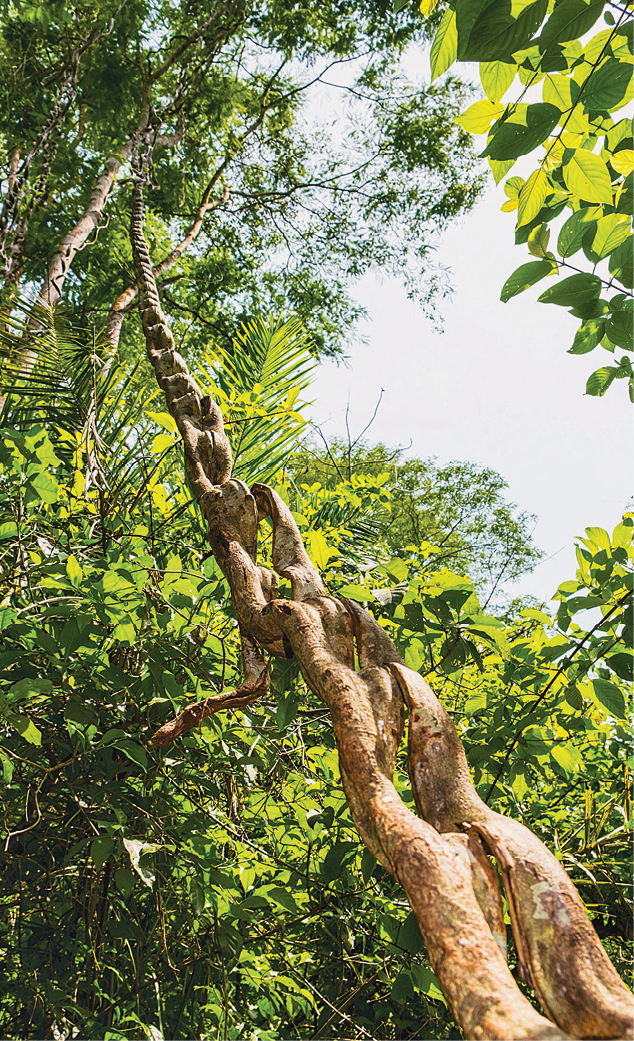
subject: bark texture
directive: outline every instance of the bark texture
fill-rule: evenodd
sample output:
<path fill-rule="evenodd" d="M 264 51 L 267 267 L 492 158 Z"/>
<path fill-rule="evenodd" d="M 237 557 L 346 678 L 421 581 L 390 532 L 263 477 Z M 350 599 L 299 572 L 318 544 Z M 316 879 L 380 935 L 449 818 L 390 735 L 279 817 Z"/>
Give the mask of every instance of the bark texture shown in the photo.
<path fill-rule="evenodd" d="M 330 709 L 338 747 L 342 782 L 357 830 L 372 854 L 401 882 L 418 921 L 431 963 L 456 1020 L 468 1038 L 512 1039 L 621 1038 L 633 1037 L 633 999 L 609 961 L 570 879 L 541 842 L 520 823 L 497 814 L 481 801 L 472 785 L 464 751 L 450 718 L 425 681 L 405 666 L 391 640 L 368 612 L 352 602 L 328 596 L 287 506 L 271 488 L 256 483 L 251 489 L 231 476 L 231 452 L 218 406 L 200 392 L 174 342 L 161 306 L 143 229 L 142 176 L 134 188 L 131 230 L 141 316 L 149 360 L 183 439 L 186 471 L 194 494 L 207 521 L 210 547 L 230 586 L 242 639 L 245 682 L 236 691 L 193 704 L 154 735 L 153 744 L 164 745 L 198 724 L 206 714 L 247 704 L 269 687 L 263 652 L 280 657 L 295 656 L 306 684 Z M 518 989 L 505 958 L 505 930 L 497 875 L 488 857 L 494 856 L 506 891 L 522 978 L 533 987 L 546 1015 L 540 1015 Z M 396 754 L 403 735 L 406 707 L 409 714 L 408 750 L 410 775 L 419 817 L 404 806 L 392 782 Z M 258 523 L 267 516 L 272 520 L 274 571 L 291 582 L 292 599 L 277 598 L 277 576 L 257 563 Z"/>

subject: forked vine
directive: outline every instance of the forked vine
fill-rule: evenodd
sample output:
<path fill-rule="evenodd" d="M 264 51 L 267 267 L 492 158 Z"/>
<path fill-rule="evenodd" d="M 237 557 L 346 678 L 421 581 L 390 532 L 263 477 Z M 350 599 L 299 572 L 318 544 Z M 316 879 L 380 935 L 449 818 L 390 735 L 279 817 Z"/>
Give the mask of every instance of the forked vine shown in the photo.
<path fill-rule="evenodd" d="M 342 782 L 356 829 L 374 857 L 401 882 L 418 922 L 431 963 L 456 1020 L 468 1038 L 539 1039 L 632 1037 L 632 997 L 613 967 L 564 868 L 525 826 L 486 807 L 473 788 L 464 751 L 449 715 L 419 674 L 406 667 L 388 636 L 368 612 L 349 600 L 329 596 L 308 556 L 291 512 L 274 490 L 259 483 L 250 488 L 232 477 L 231 453 L 219 407 L 201 392 L 179 353 L 162 309 L 143 229 L 143 164 L 134 187 L 131 235 L 147 353 L 183 441 L 187 474 L 194 494 L 209 525 L 208 542 L 229 586 L 241 633 L 244 681 L 236 691 L 192 704 L 153 736 L 154 746 L 162 746 L 199 724 L 203 717 L 224 708 L 244 706 L 269 689 L 264 653 L 284 658 L 295 656 L 305 682 L 330 710 L 338 748 Z M 490 857 L 495 858 L 509 908 L 521 979 L 533 989 L 546 1015 L 540 1015 L 518 988 L 506 961 L 505 929 L 500 888 Z M 419 817 L 404 806 L 392 782 L 395 759 L 404 731 L 405 707 L 409 715 L 407 762 Z M 257 563 L 258 524 L 267 516 L 273 527 L 273 572 Z M 278 575 L 291 582 L 292 599 L 277 598 Z"/>

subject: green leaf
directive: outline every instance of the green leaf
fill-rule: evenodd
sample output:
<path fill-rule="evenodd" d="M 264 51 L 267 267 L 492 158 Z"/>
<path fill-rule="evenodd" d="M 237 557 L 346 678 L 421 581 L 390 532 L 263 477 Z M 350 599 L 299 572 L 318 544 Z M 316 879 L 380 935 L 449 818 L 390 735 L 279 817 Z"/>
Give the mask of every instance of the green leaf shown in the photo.
<path fill-rule="evenodd" d="M 605 326 L 605 330 L 611 342 L 619 347 L 623 347 L 627 351 L 634 351 L 634 311 L 629 309 L 627 310 L 618 310 L 614 311 L 610 314 Z"/>
<path fill-rule="evenodd" d="M 430 968 L 413 963 L 410 968 L 411 973 L 415 988 L 420 992 L 432 999 L 440 1001 L 447 1005 L 446 1001 L 437 978 Z"/>
<path fill-rule="evenodd" d="M 613 682 L 598 678 L 592 681 L 593 690 L 597 701 L 607 710 L 609 714 L 623 720 L 626 715 L 626 709 L 625 700 L 622 692 Z"/>
<path fill-rule="evenodd" d="M 548 103 L 555 105 L 562 112 L 567 112 L 575 102 L 581 88 L 573 79 L 568 76 L 558 75 L 548 75 L 544 81 L 543 90 L 543 100 Z M 566 128 L 570 129 L 569 124 Z"/>
<path fill-rule="evenodd" d="M 498 60 L 509 61 L 514 52 L 526 47 L 542 21 L 547 9 L 547 0 L 540 0 L 524 6 L 517 17 L 513 17 L 510 5 L 506 0 L 495 0 L 485 4 L 458 4 L 458 59 L 468 61 L 491 61 Z M 461 14 L 461 8 L 475 10 L 479 7 L 480 11 L 470 31 L 466 32 L 468 22 Z"/>
<path fill-rule="evenodd" d="M 483 134 L 488 132 L 492 122 L 500 116 L 504 111 L 504 106 L 498 103 L 494 103 L 488 99 L 483 99 L 473 104 L 462 114 L 456 118 L 455 122 L 462 126 L 464 129 L 473 134 Z"/>
<path fill-rule="evenodd" d="M 448 7 L 444 13 L 431 46 L 430 55 L 431 77 L 432 81 L 445 72 L 457 58 L 457 45 L 456 14 Z"/>
<path fill-rule="evenodd" d="M 632 238 L 628 236 L 628 239 L 615 249 L 611 255 L 608 265 L 610 274 L 616 278 L 626 287 L 630 289 L 634 286 L 634 244 Z"/>
<path fill-rule="evenodd" d="M 15 522 L 10 521 L 0 524 L 0 539 L 12 538 L 16 537 L 18 531 L 17 526 Z"/>
<path fill-rule="evenodd" d="M 135 882 L 134 874 L 128 868 L 119 868 L 115 873 L 115 883 L 125 898 L 129 897 L 133 891 Z"/>
<path fill-rule="evenodd" d="M 487 146 L 482 155 L 499 160 L 515 159 L 532 151 L 547 139 L 559 120 L 561 110 L 550 104 L 538 103 L 528 106 L 525 117 L 527 123 L 512 122 L 510 118 L 494 127 Z"/>
<path fill-rule="evenodd" d="M 102 868 L 114 849 L 115 843 L 109 834 L 103 834 L 96 837 L 93 841 L 90 848 L 90 855 L 98 871 Z"/>
<path fill-rule="evenodd" d="M 83 578 L 83 572 L 81 567 L 75 556 L 71 554 L 68 558 L 66 565 L 66 572 L 70 581 L 76 588 L 80 586 Z"/>
<path fill-rule="evenodd" d="M 572 684 L 567 687 L 564 692 L 564 699 L 571 707 L 578 711 L 582 710 L 583 704 L 583 699 L 581 693 L 576 685 Z"/>
<path fill-rule="evenodd" d="M 612 213 L 600 218 L 597 222 L 597 229 L 592 242 L 592 250 L 601 260 L 607 256 L 630 236 L 630 222 L 626 214 Z"/>
<path fill-rule="evenodd" d="M 316 529 L 309 533 L 306 539 L 308 553 L 318 569 L 324 569 L 330 559 L 339 555 L 337 550 L 329 546 L 324 536 L 320 530 Z"/>
<path fill-rule="evenodd" d="M 587 80 L 582 97 L 584 107 L 587 112 L 604 111 L 609 111 L 620 106 L 625 99 L 630 84 L 632 72 L 631 66 L 611 58 L 599 68 L 591 72 Z"/>
<path fill-rule="evenodd" d="M 516 269 L 503 286 L 500 297 L 502 302 L 506 302 L 548 275 L 552 274 L 556 267 L 549 261 L 542 260 L 529 262 Z"/>
<path fill-rule="evenodd" d="M 548 194 L 552 191 L 546 174 L 540 167 L 530 175 L 520 190 L 518 198 L 518 216 L 517 225 L 521 226 L 530 222 L 539 213 Z"/>
<path fill-rule="evenodd" d="M 580 765 L 581 758 L 577 750 L 572 746 L 565 744 L 557 744 L 551 750 L 551 756 L 562 768 L 568 774 L 572 774 L 576 767 Z"/>
<path fill-rule="evenodd" d="M 282 887 L 274 886 L 266 888 L 266 895 L 281 907 L 295 915 L 299 913 L 299 908 L 292 894 L 286 889 Z"/>
<path fill-rule="evenodd" d="M 498 61 L 480 62 L 480 77 L 483 88 L 490 101 L 499 102 L 512 83 L 515 78 L 517 67 L 513 64 Z"/>
<path fill-rule="evenodd" d="M 487 706 L 487 698 L 486 691 L 480 689 L 479 691 L 467 699 L 464 708 L 465 715 L 469 718 L 476 716 L 485 710 Z"/>
<path fill-rule="evenodd" d="M 559 43 L 577 39 L 586 33 L 593 26 L 600 16 L 604 8 L 603 2 L 587 3 L 583 0 L 562 0 L 555 8 L 543 27 L 540 37 L 540 49 L 544 50 L 555 42 Z"/>
<path fill-rule="evenodd" d="M 352 841 L 338 841 L 329 850 L 324 860 L 321 870 L 321 874 L 326 882 L 331 882 L 342 874 L 345 861 L 358 849 L 358 842 Z"/>
<path fill-rule="evenodd" d="M 634 676 L 634 658 L 631 653 L 619 652 L 606 658 L 606 663 L 613 672 L 622 679 L 632 683 Z"/>
<path fill-rule="evenodd" d="M 515 163 L 515 160 L 499 161 L 489 158 L 488 162 L 492 172 L 496 186 L 502 180 Z"/>
<path fill-rule="evenodd" d="M 600 295 L 602 284 L 601 280 L 598 276 L 587 273 L 581 273 L 570 276 L 550 287 L 538 298 L 539 302 L 555 304 L 567 307 L 575 307 Z"/>
<path fill-rule="evenodd" d="M 357 602 L 374 602 L 376 598 L 372 592 L 366 587 L 356 584 L 351 584 L 343 587 L 337 591 L 337 596 L 342 596 Z"/>
<path fill-rule="evenodd" d="M 603 338 L 605 330 L 605 319 L 602 318 L 598 319 L 590 319 L 583 323 L 576 332 L 572 347 L 569 349 L 568 353 L 576 355 L 582 355 L 590 352 L 600 343 Z"/>
<path fill-rule="evenodd" d="M 58 501 L 59 495 L 59 487 L 58 483 L 54 477 L 47 473 L 41 472 L 29 480 L 29 488 L 33 491 L 40 500 L 46 503 L 53 503 Z"/>
<path fill-rule="evenodd" d="M 415 913 L 411 910 L 400 929 L 398 935 L 398 945 L 402 947 L 414 956 L 421 950 L 423 943 Z"/>
<path fill-rule="evenodd" d="M 610 176 L 606 164 L 599 156 L 581 148 L 576 148 L 568 162 L 563 166 L 563 175 L 566 186 L 572 194 L 585 201 L 612 204 L 612 192 Z"/>
<path fill-rule="evenodd" d="M 16 713 L 12 713 L 7 716 L 7 721 L 10 726 L 17 731 L 20 736 L 29 743 L 40 747 L 42 743 L 42 733 L 38 728 L 27 716 Z"/>
<path fill-rule="evenodd" d="M 566 221 L 559 232 L 557 247 L 558 251 L 562 257 L 566 258 L 574 254 L 581 247 L 583 238 L 594 225 L 595 228 L 602 211 L 599 207 L 592 206 L 579 209 L 572 214 Z"/>
<path fill-rule="evenodd" d="M 617 375 L 618 368 L 614 367 L 602 367 L 593 372 L 588 379 L 586 385 L 586 393 L 591 396 L 603 396 Z"/>
<path fill-rule="evenodd" d="M 113 746 L 120 750 L 133 762 L 140 766 L 143 770 L 147 770 L 148 761 L 147 760 L 147 754 L 144 748 L 136 742 L 129 740 L 117 741 Z"/>

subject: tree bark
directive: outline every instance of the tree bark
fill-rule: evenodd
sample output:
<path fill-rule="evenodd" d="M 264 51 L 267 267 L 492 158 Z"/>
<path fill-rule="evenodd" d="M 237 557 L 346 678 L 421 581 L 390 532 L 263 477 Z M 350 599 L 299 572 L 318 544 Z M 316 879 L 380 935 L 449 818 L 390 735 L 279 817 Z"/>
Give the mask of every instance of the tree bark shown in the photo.
<path fill-rule="evenodd" d="M 258 483 L 251 489 L 231 476 L 231 454 L 220 411 L 209 397 L 204 398 L 178 352 L 161 307 L 143 229 L 142 178 L 134 189 L 131 236 L 147 352 L 183 440 L 187 476 L 207 522 L 210 547 L 231 588 L 232 601 L 241 629 L 245 680 L 237 691 L 192 705 L 153 736 L 155 746 L 162 746 L 193 727 L 208 713 L 250 702 L 268 687 L 262 649 L 275 656 L 296 658 L 305 682 L 330 710 L 337 742 L 342 782 L 355 825 L 369 851 L 401 882 L 419 924 L 429 958 L 458 1024 L 468 1038 L 516 1039 L 609 1038 L 633 1037 L 632 999 L 606 955 L 574 887 L 559 863 L 526 827 L 491 810 L 479 799 L 471 782 L 465 754 L 451 719 L 424 680 L 405 666 L 391 640 L 368 612 L 348 600 L 328 596 L 287 506 L 272 489 Z M 548 1018 L 539 1014 L 521 993 L 507 965 L 500 891 L 487 854 L 496 858 L 506 891 L 522 978 L 532 986 Z M 418 817 L 404 806 L 392 782 L 396 754 L 403 734 L 405 705 L 409 713 L 408 760 Z M 258 523 L 267 516 L 273 524 L 273 569 L 291 583 L 292 599 L 277 598 L 277 577 L 256 563 Z"/>

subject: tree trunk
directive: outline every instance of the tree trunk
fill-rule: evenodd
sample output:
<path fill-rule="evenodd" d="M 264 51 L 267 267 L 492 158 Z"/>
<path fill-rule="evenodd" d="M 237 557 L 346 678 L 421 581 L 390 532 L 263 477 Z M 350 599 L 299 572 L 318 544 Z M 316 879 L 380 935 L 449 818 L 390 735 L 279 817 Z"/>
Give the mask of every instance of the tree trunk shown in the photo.
<path fill-rule="evenodd" d="M 330 710 L 337 742 L 342 781 L 355 826 L 371 853 L 401 882 L 419 924 L 429 958 L 458 1024 L 468 1038 L 537 1039 L 632 1037 L 632 998 L 611 964 L 566 872 L 536 837 L 520 823 L 495 813 L 480 800 L 471 782 L 465 754 L 451 719 L 421 676 L 406 667 L 386 633 L 366 610 L 347 600 L 328 596 L 287 506 L 271 488 L 257 484 L 251 489 L 231 476 L 231 454 L 220 411 L 210 397 L 203 397 L 178 352 L 161 307 L 143 230 L 142 178 L 134 189 L 131 236 L 147 352 L 183 440 L 186 471 L 195 496 L 209 524 L 209 544 L 229 584 L 241 631 L 245 680 L 237 691 L 196 703 L 154 735 L 153 744 L 162 746 L 221 708 L 248 704 L 269 687 L 262 649 L 275 656 L 296 658 L 305 682 Z M 521 976 L 533 989 L 548 1018 L 539 1014 L 518 989 L 505 959 L 505 934 L 499 885 L 488 856 L 495 856 L 506 892 Z M 409 713 L 408 759 L 418 817 L 404 806 L 392 782 L 396 754 L 403 734 L 405 705 Z M 277 576 L 257 563 L 258 523 L 269 516 L 273 527 L 273 567 L 291 583 L 292 599 L 277 599 Z"/>

